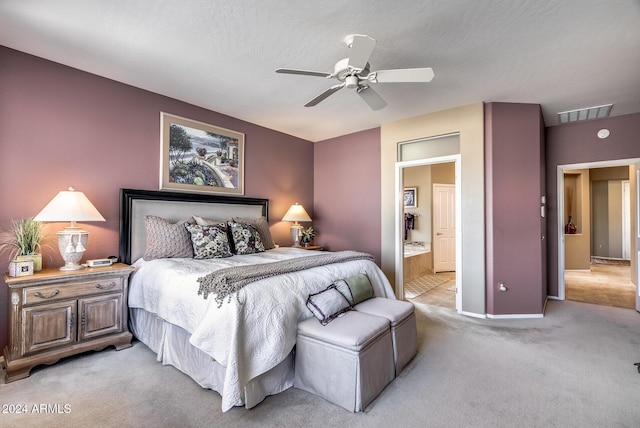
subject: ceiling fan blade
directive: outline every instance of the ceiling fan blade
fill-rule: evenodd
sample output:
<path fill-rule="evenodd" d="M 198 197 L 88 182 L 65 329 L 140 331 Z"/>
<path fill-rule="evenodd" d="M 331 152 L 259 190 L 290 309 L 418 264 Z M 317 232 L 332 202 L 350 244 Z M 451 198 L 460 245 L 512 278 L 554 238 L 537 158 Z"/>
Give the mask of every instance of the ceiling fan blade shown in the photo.
<path fill-rule="evenodd" d="M 348 66 L 362 71 L 366 66 L 376 44 L 376 40 L 366 35 L 354 35 L 351 44 L 351 53 L 349 57 Z"/>
<path fill-rule="evenodd" d="M 366 86 L 362 86 L 357 89 L 357 92 L 366 103 L 370 106 L 373 111 L 378 110 L 383 108 L 388 104 L 370 87 Z"/>
<path fill-rule="evenodd" d="M 313 71 L 301 70 L 295 69 L 281 68 L 277 68 L 275 73 L 292 74 L 303 75 L 323 77 L 330 77 L 331 75 L 330 73 Z"/>
<path fill-rule="evenodd" d="M 341 84 L 335 85 L 326 90 L 305 104 L 305 107 L 311 107 L 316 105 L 331 95 L 345 86 L 345 82 Z"/>
<path fill-rule="evenodd" d="M 371 72 L 367 77 L 367 81 L 374 83 L 384 83 L 407 82 L 430 82 L 434 77 L 434 71 L 430 68 L 415 68 L 413 69 L 380 70 L 379 71 Z"/>

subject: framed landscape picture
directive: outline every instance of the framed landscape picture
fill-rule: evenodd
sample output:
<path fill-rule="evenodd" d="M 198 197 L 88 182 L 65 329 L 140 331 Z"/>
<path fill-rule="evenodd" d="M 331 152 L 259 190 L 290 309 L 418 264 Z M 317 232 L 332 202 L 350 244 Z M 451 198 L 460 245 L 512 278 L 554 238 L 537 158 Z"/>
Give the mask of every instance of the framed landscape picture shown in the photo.
<path fill-rule="evenodd" d="M 201 192 L 244 195 L 244 134 L 209 124 L 161 112 L 160 190 L 174 190 L 190 192 Z"/>

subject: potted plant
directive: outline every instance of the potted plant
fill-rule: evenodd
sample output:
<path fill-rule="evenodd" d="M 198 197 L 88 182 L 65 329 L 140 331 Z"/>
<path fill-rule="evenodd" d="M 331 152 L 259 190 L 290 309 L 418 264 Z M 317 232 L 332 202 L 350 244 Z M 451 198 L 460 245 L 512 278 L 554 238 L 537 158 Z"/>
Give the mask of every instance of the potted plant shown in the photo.
<path fill-rule="evenodd" d="M 302 231 L 301 234 L 301 241 L 304 245 L 306 247 L 310 245 L 315 236 L 315 232 L 312 226 L 307 229 Z"/>
<path fill-rule="evenodd" d="M 10 260 L 20 261 L 33 260 L 34 264 L 34 271 L 40 271 L 42 268 L 42 256 L 40 253 L 44 236 L 44 224 L 31 218 L 17 220 L 13 220 L 12 225 L 10 230 L 2 233 L 2 238 L 0 241 L 0 253 L 10 252 Z"/>

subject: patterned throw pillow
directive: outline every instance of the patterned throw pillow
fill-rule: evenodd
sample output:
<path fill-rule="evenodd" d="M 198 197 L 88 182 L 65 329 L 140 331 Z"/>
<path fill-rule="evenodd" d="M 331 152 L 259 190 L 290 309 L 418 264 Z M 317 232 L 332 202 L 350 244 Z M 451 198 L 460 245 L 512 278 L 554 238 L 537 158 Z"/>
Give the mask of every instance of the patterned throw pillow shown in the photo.
<path fill-rule="evenodd" d="M 337 290 L 336 286 L 332 284 L 323 291 L 309 295 L 307 300 L 306 305 L 316 318 L 320 321 L 322 325 L 326 325 L 335 318 L 339 316 L 343 313 L 352 309 L 348 301 L 341 292 Z"/>
<path fill-rule="evenodd" d="M 195 253 L 194 259 L 200 259 L 223 258 L 232 256 L 230 249 L 225 222 L 219 224 L 204 226 L 198 225 L 184 224 L 190 235 L 194 253 Z"/>
<path fill-rule="evenodd" d="M 260 236 L 256 228 L 248 224 L 233 222 L 234 221 L 228 223 L 230 232 L 235 250 L 235 254 L 239 255 L 256 253 L 266 251 Z"/>
<path fill-rule="evenodd" d="M 194 221 L 191 218 L 174 224 L 161 217 L 147 215 L 144 220 L 146 233 L 146 249 L 143 258 L 146 260 L 150 260 L 162 258 L 193 258 L 193 248 L 191 243 L 191 239 L 184 225 L 187 222 Z"/>
<path fill-rule="evenodd" d="M 256 219 L 237 218 L 235 217 L 232 219 L 234 222 L 248 224 L 256 228 L 260 236 L 265 249 L 266 250 L 276 248 L 272 238 L 269 227 L 269 224 L 266 218 L 263 216 Z"/>

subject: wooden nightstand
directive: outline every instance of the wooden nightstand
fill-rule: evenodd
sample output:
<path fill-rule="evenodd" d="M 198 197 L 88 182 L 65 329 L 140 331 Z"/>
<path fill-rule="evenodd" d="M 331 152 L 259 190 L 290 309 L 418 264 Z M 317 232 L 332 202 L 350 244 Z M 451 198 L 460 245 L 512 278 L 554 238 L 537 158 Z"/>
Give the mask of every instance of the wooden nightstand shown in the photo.
<path fill-rule="evenodd" d="M 128 314 L 127 301 L 129 276 L 135 269 L 128 265 L 119 263 L 108 267 L 83 269 L 76 271 L 61 271 L 57 268 L 45 269 L 31 276 L 15 277 L 4 275 L 4 280 L 10 290 L 9 309 L 9 339 L 4 351 L 6 374 L 6 383 L 28 377 L 32 368 L 41 364 L 52 364 L 65 357 L 91 350 L 98 351 L 112 344 L 118 350 L 130 347 L 132 335 L 128 330 Z"/>

